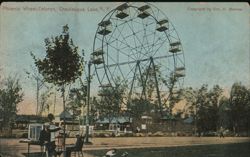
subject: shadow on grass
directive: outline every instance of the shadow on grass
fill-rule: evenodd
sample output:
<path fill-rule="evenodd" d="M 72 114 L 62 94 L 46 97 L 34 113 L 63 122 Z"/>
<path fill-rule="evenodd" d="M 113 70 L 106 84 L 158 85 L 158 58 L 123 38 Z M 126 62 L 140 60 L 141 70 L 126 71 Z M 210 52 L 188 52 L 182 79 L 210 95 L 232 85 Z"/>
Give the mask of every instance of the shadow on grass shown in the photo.
<path fill-rule="evenodd" d="M 25 156 L 23 157 L 42 157 L 43 154 L 40 152 L 31 152 L 33 153 L 29 153 L 29 155 L 26 153 L 21 153 Z M 46 156 L 45 154 L 44 157 Z"/>
<path fill-rule="evenodd" d="M 128 152 L 128 157 L 238 157 L 236 156 L 245 157 L 249 157 L 250 151 L 250 142 L 246 142 L 248 143 L 227 144 L 206 145 L 194 146 L 180 146 L 176 147 L 156 148 L 144 148 L 124 149 L 119 149 L 117 155 L 119 156 L 124 152 Z M 104 155 L 107 150 L 88 150 L 90 151 L 86 151 L 86 152 L 95 156 L 99 156 L 100 157 Z"/>
<path fill-rule="evenodd" d="M 46 154 L 45 153 L 37 152 L 36 152 L 29 153 L 29 156 L 30 157 L 46 157 Z M 60 152 L 56 152 L 56 156 L 58 156 L 58 157 L 64 154 L 63 153 L 61 150 Z M 27 157 L 28 155 L 27 153 L 23 153 L 24 156 Z"/>

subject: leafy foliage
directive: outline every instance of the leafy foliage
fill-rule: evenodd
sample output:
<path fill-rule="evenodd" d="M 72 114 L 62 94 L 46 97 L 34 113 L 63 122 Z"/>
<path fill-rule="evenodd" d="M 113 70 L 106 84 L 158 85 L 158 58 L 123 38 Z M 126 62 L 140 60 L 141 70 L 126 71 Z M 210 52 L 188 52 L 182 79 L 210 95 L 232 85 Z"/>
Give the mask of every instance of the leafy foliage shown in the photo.
<path fill-rule="evenodd" d="M 186 106 L 187 105 L 189 109 L 189 113 L 195 120 L 196 126 L 199 132 L 205 132 L 209 130 L 214 131 L 218 128 L 219 113 L 218 115 L 220 99 L 222 95 L 222 89 L 217 85 L 216 85 L 210 90 L 208 90 L 208 85 L 202 85 L 201 89 L 196 89 L 188 88 L 184 93 L 185 98 L 187 102 Z"/>
<path fill-rule="evenodd" d="M 174 91 L 174 88 L 177 81 L 178 80 L 174 77 L 165 78 L 162 74 L 160 69 L 161 67 L 161 65 L 152 65 L 146 68 L 145 68 L 140 77 L 138 74 L 137 79 L 145 81 L 144 85 L 143 82 L 139 82 L 139 86 L 145 86 L 145 93 L 141 93 L 144 94 L 146 94 L 146 98 L 153 104 L 155 104 L 155 110 L 158 111 L 156 103 L 157 104 L 159 103 L 157 98 L 157 83 L 159 88 L 160 87 L 164 85 L 168 88 L 168 93 L 162 93 L 160 92 L 161 105 L 166 109 L 168 110 L 169 114 L 172 114 L 172 109 L 174 108 L 175 104 L 179 102 L 181 94 L 180 91 Z M 157 82 L 156 84 L 156 80 L 157 78 Z M 137 101 L 136 98 L 135 101 Z"/>
<path fill-rule="evenodd" d="M 99 114 L 99 116 L 104 117 L 108 117 L 110 121 L 111 121 L 114 116 L 118 116 L 122 111 L 122 108 L 125 106 L 122 106 L 123 102 L 124 93 L 126 89 L 127 86 L 126 83 L 121 82 L 121 79 L 119 78 L 118 77 L 115 81 L 115 86 L 113 87 L 111 86 L 102 88 L 99 92 L 100 96 L 101 94 L 101 99 L 95 101 L 95 109 L 98 110 Z"/>
<path fill-rule="evenodd" d="M 138 99 L 134 99 L 128 104 L 127 109 L 128 107 L 128 113 L 130 113 L 134 118 L 139 119 L 142 117 L 140 116 L 147 115 L 152 115 L 153 112 L 151 112 L 155 109 L 155 105 L 148 101 L 149 100 Z"/>
<path fill-rule="evenodd" d="M 23 94 L 21 86 L 18 79 L 15 77 L 9 77 L 4 81 L 3 85 L 0 90 L 0 119 L 2 119 L 3 123 L 3 127 L 10 127 L 11 123 L 14 122 L 14 119 L 16 115 L 17 109 L 17 104 L 21 102 L 23 99 L 24 94 Z"/>
<path fill-rule="evenodd" d="M 231 89 L 230 98 L 229 97 L 230 107 L 230 112 L 231 126 L 236 133 L 246 129 L 247 126 L 249 130 L 250 128 L 250 123 L 249 125 L 250 115 L 250 90 L 248 89 L 240 83 L 234 83 Z"/>
<path fill-rule="evenodd" d="M 81 110 L 80 110 L 83 105 L 86 105 L 87 93 L 87 86 L 85 85 L 80 86 L 82 87 L 77 88 L 73 88 L 70 90 L 69 97 L 69 101 L 67 105 L 67 110 L 69 110 L 73 112 L 73 117 L 75 118 L 81 114 Z"/>
<path fill-rule="evenodd" d="M 49 98 L 52 94 L 51 89 L 47 89 L 47 90 L 42 93 L 41 92 L 40 98 L 40 102 L 39 115 L 40 115 L 45 111 L 47 110 L 49 112 L 50 105 L 51 105 L 48 100 L 49 100 Z"/>
<path fill-rule="evenodd" d="M 63 32 L 60 36 L 52 37 L 50 38 L 52 39 L 47 38 L 45 39 L 46 55 L 44 59 L 38 59 L 32 54 L 33 57 L 40 73 L 42 74 L 44 78 L 48 83 L 52 83 L 59 86 L 68 84 L 74 82 L 78 77 L 82 75 L 83 65 L 83 59 L 78 53 L 78 48 L 75 44 L 74 46 L 73 40 L 70 38 L 68 30 L 70 30 L 66 24 L 63 28 Z"/>
<path fill-rule="evenodd" d="M 83 67 L 83 57 L 81 57 L 78 53 L 78 48 L 73 42 L 69 35 L 69 28 L 66 24 L 64 27 L 63 25 L 63 31 L 61 35 L 55 37 L 55 38 L 51 37 L 51 39 L 47 38 L 45 39 L 46 55 L 44 59 L 38 59 L 32 54 L 34 61 L 35 59 L 35 64 L 38 68 L 39 74 L 40 72 L 43 76 L 45 81 L 61 87 L 62 96 L 63 100 L 63 108 L 65 112 L 65 86 L 74 82 L 78 78 L 82 75 Z M 65 128 L 65 124 L 64 126 L 64 134 L 66 129 Z M 64 143 L 66 137 L 64 135 Z M 65 123 L 65 116 L 64 118 L 64 123 Z"/>

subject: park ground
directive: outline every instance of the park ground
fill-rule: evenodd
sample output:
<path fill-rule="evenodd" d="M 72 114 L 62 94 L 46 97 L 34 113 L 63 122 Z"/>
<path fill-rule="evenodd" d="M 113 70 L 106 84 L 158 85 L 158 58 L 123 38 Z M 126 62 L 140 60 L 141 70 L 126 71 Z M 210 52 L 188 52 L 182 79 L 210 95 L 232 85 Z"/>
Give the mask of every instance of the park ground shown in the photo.
<path fill-rule="evenodd" d="M 202 156 L 207 157 L 236 156 L 238 155 L 244 157 L 250 154 L 250 137 L 227 137 L 223 138 L 215 137 L 117 137 L 115 138 L 94 138 L 90 139 L 93 145 L 85 145 L 83 149 L 85 157 L 92 157 L 103 156 L 106 151 L 111 148 L 116 148 L 120 152 L 128 152 L 130 157 L 143 156 L 148 157 L 152 156 L 157 157 L 179 157 L 184 156 L 189 157 L 198 157 Z M 0 141 L 0 153 L 2 157 L 24 157 L 24 155 L 27 151 L 27 144 L 19 143 L 19 139 L 5 139 L 1 138 Z M 31 149 L 32 152 L 37 152 L 40 150 L 39 146 L 32 146 Z M 75 142 L 75 138 L 68 138 L 66 141 L 67 144 L 71 144 Z"/>

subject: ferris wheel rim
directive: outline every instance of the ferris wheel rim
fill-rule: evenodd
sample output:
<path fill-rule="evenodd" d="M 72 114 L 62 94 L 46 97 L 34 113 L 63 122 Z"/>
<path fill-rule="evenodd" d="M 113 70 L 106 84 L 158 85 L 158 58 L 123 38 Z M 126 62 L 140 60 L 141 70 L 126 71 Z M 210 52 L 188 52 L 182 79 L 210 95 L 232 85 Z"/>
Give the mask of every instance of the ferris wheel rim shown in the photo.
<path fill-rule="evenodd" d="M 113 9 L 107 13 L 101 21 L 102 22 L 108 17 L 109 21 L 110 20 L 115 12 L 116 12 L 117 8 L 115 8 Z M 104 71 L 105 69 L 105 74 L 107 77 L 109 83 L 111 84 L 112 81 L 111 80 L 109 77 L 109 75 L 107 71 L 110 65 L 106 65 L 104 62 L 103 67 Z M 172 27 L 175 34 L 177 35 L 178 41 L 181 41 L 179 36 L 174 26 L 170 20 L 169 21 Z M 177 55 L 182 55 L 183 59 L 183 64 L 185 67 L 185 61 L 183 47 L 181 43 L 181 52 L 183 52 Z M 97 70 L 101 68 L 100 67 L 98 68 L 95 64 L 95 72 L 96 72 L 99 83 L 102 84 L 102 82 L 99 77 L 98 74 Z M 163 12 L 155 6 L 154 5 L 150 3 L 146 3 L 146 4 L 150 4 L 151 5 L 160 12 L 166 17 L 167 17 L 164 12 Z M 93 48 L 94 51 L 95 47 L 95 44 L 98 33 L 97 33 L 99 29 L 98 28 L 95 35 L 95 36 Z M 164 32 L 170 44 L 170 40 L 168 36 L 164 30 Z M 102 41 L 102 47 L 100 48 L 104 49 L 104 44 L 103 44 L 104 42 Z M 155 17 L 154 16 L 150 14 L 150 16 L 154 18 L 155 20 L 156 21 L 157 21 Z M 140 7 L 132 6 L 130 5 L 129 7 L 139 8 Z M 102 37 L 104 40 L 104 35 Z M 101 57 L 104 59 L 104 56 Z M 126 62 L 123 63 L 126 64 Z M 167 19 L 169 19 L 168 17 Z M 99 28 L 99 26 L 97 27 Z M 136 62 L 135 60 L 134 62 Z"/>

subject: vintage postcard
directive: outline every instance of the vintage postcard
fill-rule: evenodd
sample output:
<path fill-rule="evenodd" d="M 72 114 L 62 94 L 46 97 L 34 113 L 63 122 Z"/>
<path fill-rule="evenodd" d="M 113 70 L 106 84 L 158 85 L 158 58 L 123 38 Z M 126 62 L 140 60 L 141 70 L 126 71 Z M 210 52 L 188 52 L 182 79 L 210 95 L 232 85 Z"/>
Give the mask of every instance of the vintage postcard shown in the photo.
<path fill-rule="evenodd" d="M 172 2 L 113 2 L 2 2 L 0 9 L 0 157 L 45 157 L 60 156 L 67 157 L 74 156 L 97 157 L 136 157 L 140 156 L 149 157 L 203 157 L 250 156 L 250 48 L 249 3 L 234 3 L 192 2 L 188 3 L 180 2 L 176 3 Z"/>

